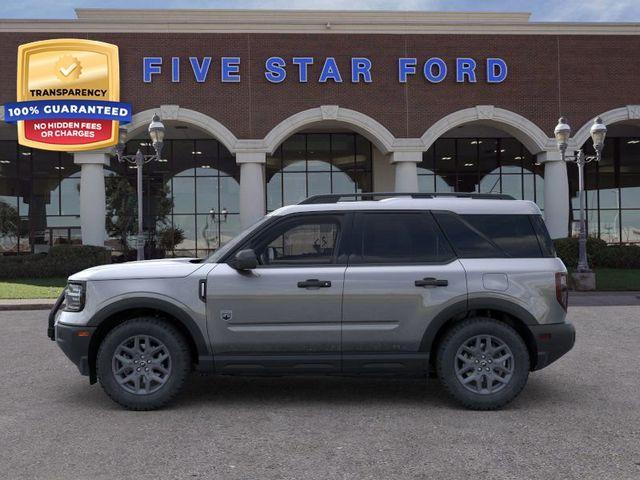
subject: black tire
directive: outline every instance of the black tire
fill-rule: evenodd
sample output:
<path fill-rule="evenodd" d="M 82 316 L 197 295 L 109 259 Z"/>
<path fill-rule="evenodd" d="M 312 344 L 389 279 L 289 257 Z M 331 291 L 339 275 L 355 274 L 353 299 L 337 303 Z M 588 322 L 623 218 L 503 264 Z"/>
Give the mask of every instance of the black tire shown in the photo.
<path fill-rule="evenodd" d="M 169 402 L 180 392 L 191 369 L 191 356 L 187 342 L 183 335 L 168 322 L 152 317 L 142 317 L 129 320 L 119 325 L 109 332 L 100 345 L 97 356 L 96 367 L 98 380 L 106 393 L 113 401 L 130 410 L 153 410 L 163 407 Z M 162 343 L 165 348 L 162 352 L 168 353 L 169 363 L 164 363 L 165 367 L 169 367 L 167 375 L 162 374 L 164 383 L 157 382 L 149 388 L 149 393 L 133 393 L 127 389 L 135 388 L 128 384 L 124 386 L 120 384 L 117 378 L 114 365 L 116 350 L 121 353 L 120 346 L 129 339 L 137 336 L 149 337 Z M 149 362 L 148 358 L 136 361 L 136 368 L 143 361 Z M 150 384 L 149 380 L 142 380 L 142 384 Z M 143 341 L 140 348 L 148 348 Z M 132 355 L 131 363 L 138 356 Z M 127 368 L 132 370 L 133 366 Z"/>
<path fill-rule="evenodd" d="M 501 408 L 517 397 L 524 387 L 528 378 L 530 363 L 528 350 L 521 336 L 511 326 L 494 319 L 477 317 L 462 321 L 451 328 L 445 335 L 437 350 L 436 366 L 438 377 L 448 393 L 466 408 L 476 410 L 493 410 Z M 486 364 L 491 356 L 482 351 L 482 345 L 486 345 L 488 337 L 493 339 L 489 342 L 492 347 L 501 343 L 509 348 L 495 354 L 502 356 L 493 358 L 498 359 L 508 357 L 507 353 L 511 353 L 512 363 L 495 362 L 490 365 Z M 477 338 L 480 338 L 480 348 L 471 353 L 468 345 L 476 345 Z M 494 370 L 485 369 L 493 366 L 502 378 L 499 382 L 495 380 Z M 475 363 L 481 369 L 481 373 L 472 367 Z M 458 359 L 459 349 L 465 360 Z M 465 386 L 462 380 L 467 380 L 469 385 Z M 480 353 L 484 353 L 487 358 L 481 356 Z M 490 381 L 487 375 L 494 377 Z M 485 370 L 489 373 L 483 376 Z"/>

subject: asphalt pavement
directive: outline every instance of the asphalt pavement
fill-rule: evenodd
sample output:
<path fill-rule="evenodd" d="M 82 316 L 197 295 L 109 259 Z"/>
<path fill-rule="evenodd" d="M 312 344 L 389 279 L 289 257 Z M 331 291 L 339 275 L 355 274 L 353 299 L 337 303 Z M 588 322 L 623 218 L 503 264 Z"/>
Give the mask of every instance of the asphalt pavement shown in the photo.
<path fill-rule="evenodd" d="M 436 380 L 348 378 L 242 378 L 193 376 L 187 389 L 171 407 L 155 412 L 127 412 L 110 401 L 98 385 L 91 386 L 46 335 L 46 312 L 0 312 L 0 479 L 63 479 L 67 480 L 138 479 L 352 479 L 356 480 L 497 478 L 504 479 L 640 479 L 640 306 L 572 307 L 569 314 L 577 329 L 577 346 L 566 356 L 546 369 L 531 374 L 528 385 L 517 400 L 500 412 L 468 412 L 449 400 Z"/>

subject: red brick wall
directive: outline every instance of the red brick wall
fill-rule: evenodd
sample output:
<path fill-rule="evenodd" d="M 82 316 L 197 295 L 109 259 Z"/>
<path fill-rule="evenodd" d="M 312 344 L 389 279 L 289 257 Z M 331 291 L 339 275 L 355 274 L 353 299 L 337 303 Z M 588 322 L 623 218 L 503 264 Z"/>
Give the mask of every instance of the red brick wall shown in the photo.
<path fill-rule="evenodd" d="M 122 100 L 132 103 L 136 112 L 163 104 L 175 104 L 203 112 L 224 124 L 239 138 L 260 138 L 283 119 L 302 110 L 325 104 L 334 104 L 359 111 L 376 119 L 398 137 L 418 137 L 433 123 L 448 113 L 479 104 L 490 104 L 513 111 L 531 120 L 551 135 L 559 114 L 567 115 L 576 130 L 596 114 L 629 104 L 640 104 L 640 36 L 464 35 L 217 34 L 73 34 L 73 36 L 116 43 L 120 49 Z M 0 102 L 15 101 L 17 45 L 36 40 L 70 36 L 66 34 L 1 33 L 0 38 Z M 477 59 L 480 68 L 488 56 L 505 58 L 509 67 L 508 79 L 500 84 L 486 84 L 483 69 L 479 68 L 477 84 L 457 84 L 452 66 L 456 56 L 467 56 Z M 308 84 L 298 84 L 297 70 L 289 66 L 287 79 L 281 84 L 271 84 L 264 78 L 264 60 L 273 54 L 289 59 L 293 56 L 315 56 Z M 449 66 L 448 78 L 440 84 L 429 84 L 420 74 L 420 63 L 433 55 L 443 58 Z M 362 55 L 373 60 L 373 84 L 349 82 L 349 58 Z M 343 84 L 317 83 L 317 77 L 325 56 L 336 56 L 344 80 Z M 220 56 L 240 56 L 241 83 L 220 83 Z M 188 63 L 188 56 L 213 56 L 212 64 L 206 83 L 195 83 Z M 152 84 L 142 83 L 142 56 L 162 56 L 165 60 L 162 76 L 155 76 Z M 418 73 L 405 84 L 399 84 L 397 77 L 397 59 L 402 56 L 419 58 Z M 173 55 L 183 57 L 181 83 L 170 82 L 170 59 Z"/>

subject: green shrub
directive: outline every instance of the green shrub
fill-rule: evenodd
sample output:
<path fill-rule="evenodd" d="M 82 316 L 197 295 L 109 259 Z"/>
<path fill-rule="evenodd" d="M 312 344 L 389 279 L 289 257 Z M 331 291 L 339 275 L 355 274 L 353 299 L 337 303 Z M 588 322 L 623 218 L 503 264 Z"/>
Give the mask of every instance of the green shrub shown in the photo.
<path fill-rule="evenodd" d="M 587 256 L 590 267 L 595 268 L 623 268 L 627 269 L 636 268 L 640 268 L 640 246 L 630 245 L 609 245 L 604 241 L 590 236 L 587 240 Z M 554 241 L 556 249 L 558 255 L 569 269 L 575 269 L 578 261 L 578 238 L 566 238 Z"/>
<path fill-rule="evenodd" d="M 14 256 L 0 256 L 0 279 L 26 278 L 66 277 L 84 269 L 99 265 L 110 263 L 110 252 L 106 248 L 94 246 L 58 245 L 51 248 L 48 254 L 44 253 Z"/>

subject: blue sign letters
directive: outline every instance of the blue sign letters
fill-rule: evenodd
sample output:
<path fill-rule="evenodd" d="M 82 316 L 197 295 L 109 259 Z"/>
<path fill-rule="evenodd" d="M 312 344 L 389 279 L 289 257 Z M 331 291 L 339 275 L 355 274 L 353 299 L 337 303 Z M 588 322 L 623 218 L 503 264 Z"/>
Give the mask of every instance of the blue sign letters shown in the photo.
<path fill-rule="evenodd" d="M 264 62 L 264 77 L 269 83 L 278 84 L 287 81 L 296 81 L 300 83 L 307 83 L 311 80 L 320 83 L 343 83 L 343 74 L 339 65 L 344 69 L 344 73 L 351 83 L 372 83 L 374 79 L 374 65 L 372 59 L 365 57 L 351 57 L 348 62 L 342 58 L 339 63 L 333 56 L 318 59 L 308 56 L 295 56 L 290 58 L 279 56 L 270 56 Z M 508 77 L 508 67 L 505 59 L 492 57 L 486 59 L 483 73 L 482 63 L 471 57 L 460 57 L 453 59 L 445 59 L 434 56 L 421 59 L 414 57 L 401 57 L 397 59 L 397 82 L 408 83 L 414 77 L 419 77 L 418 68 L 422 70 L 423 83 L 438 84 L 454 76 L 457 83 L 477 83 L 480 79 L 491 84 L 503 83 Z M 239 83 L 241 79 L 241 57 L 219 57 L 220 67 L 220 82 L 225 83 Z M 193 74 L 188 76 L 198 83 L 206 83 L 213 57 L 187 57 Z M 162 76 L 163 57 L 143 57 L 143 83 L 152 83 L 158 76 Z M 179 57 L 171 57 L 170 82 L 178 83 L 184 80 L 181 71 L 183 59 Z M 292 70 L 292 75 L 288 75 L 288 69 Z"/>

